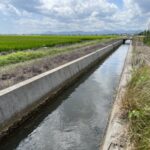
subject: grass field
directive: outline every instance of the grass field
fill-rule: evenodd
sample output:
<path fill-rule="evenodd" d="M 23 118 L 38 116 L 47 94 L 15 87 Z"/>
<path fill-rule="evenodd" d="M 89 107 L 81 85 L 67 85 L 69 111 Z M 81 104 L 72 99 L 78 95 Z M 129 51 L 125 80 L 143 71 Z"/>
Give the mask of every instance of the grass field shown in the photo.
<path fill-rule="evenodd" d="M 74 49 L 90 45 L 98 43 L 100 41 L 95 41 L 95 40 L 93 41 L 85 42 L 72 45 L 64 47 L 47 48 L 45 48 L 47 49 L 41 48 L 37 50 L 22 51 L 18 51 L 11 53 L 6 54 L 8 55 L 4 55 L 0 56 L 0 67 L 3 67 L 7 65 L 12 64 L 28 61 L 33 59 L 40 58 L 48 56 L 51 56 L 64 53 L 66 52 L 73 51 Z"/>
<path fill-rule="evenodd" d="M 0 90 L 1 90 L 8 87 L 25 80 L 44 72 L 52 69 L 71 61 L 88 54 L 92 52 L 110 44 L 116 40 L 117 36 L 102 36 L 95 39 L 95 36 L 90 36 L 90 40 L 84 40 L 81 42 L 77 42 L 70 44 L 66 43 L 63 45 L 58 44 L 58 46 L 45 47 L 41 47 L 36 49 L 29 49 L 13 51 L 5 50 L 7 51 L 0 52 Z"/>
<path fill-rule="evenodd" d="M 80 42 L 89 40 L 104 39 L 108 39 L 118 37 L 113 35 L 103 36 L 47 36 L 37 35 L 23 36 L 16 35 L 12 36 L 8 35 L 1 35 L 0 38 L 0 52 L 11 51 L 15 51 L 29 49 L 37 48 L 42 47 L 52 47 L 52 46 L 68 44 Z"/>
<path fill-rule="evenodd" d="M 82 47 L 90 45 L 99 43 L 105 40 L 116 38 L 118 37 L 116 36 L 0 36 L 0 53 L 3 55 L 0 55 L 0 67 L 3 67 L 7 65 L 14 64 L 31 60 L 48 56 L 56 55 L 62 53 L 73 50 L 73 49 Z M 67 45 L 66 47 L 62 46 L 60 45 Z M 47 48 L 42 48 L 44 47 L 49 47 Z M 58 47 L 54 47 L 57 46 L 58 44 Z"/>

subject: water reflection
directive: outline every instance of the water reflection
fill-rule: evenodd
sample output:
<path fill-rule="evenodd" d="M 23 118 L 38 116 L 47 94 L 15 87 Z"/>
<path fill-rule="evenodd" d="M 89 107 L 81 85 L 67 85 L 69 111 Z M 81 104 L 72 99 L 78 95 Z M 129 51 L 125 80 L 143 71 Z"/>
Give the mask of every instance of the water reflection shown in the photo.
<path fill-rule="evenodd" d="M 70 92 L 65 93 L 61 96 L 60 96 L 58 101 L 61 101 L 60 105 L 50 113 L 49 113 L 43 118 L 41 122 L 37 124 L 34 128 L 28 135 L 24 136 L 18 136 L 16 133 L 15 137 L 16 141 L 10 139 L 8 144 L 2 146 L 8 149 L 27 150 L 25 149 L 32 150 L 98 150 L 99 148 L 100 140 L 102 139 L 107 123 L 109 114 L 112 106 L 114 93 L 117 86 L 124 62 L 128 47 L 128 45 L 123 45 L 115 52 L 102 64 L 83 82 L 75 88 Z M 48 107 L 44 109 L 51 109 L 51 106 L 46 106 Z"/>

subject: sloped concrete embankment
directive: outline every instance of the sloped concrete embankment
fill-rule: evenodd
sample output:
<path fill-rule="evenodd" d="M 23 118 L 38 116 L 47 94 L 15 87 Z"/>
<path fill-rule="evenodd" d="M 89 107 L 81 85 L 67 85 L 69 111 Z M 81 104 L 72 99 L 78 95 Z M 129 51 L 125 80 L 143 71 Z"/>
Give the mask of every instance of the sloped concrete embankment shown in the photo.
<path fill-rule="evenodd" d="M 4 134 L 5 134 L 9 132 L 12 128 L 9 128 L 15 126 L 24 119 L 28 116 L 40 106 L 45 103 L 48 99 L 53 97 L 57 94 L 67 86 L 69 85 L 78 77 L 89 68 L 93 65 L 99 60 L 100 60 L 105 56 L 112 52 L 117 46 L 121 45 L 123 41 L 121 40 L 120 40 L 116 42 L 92 53 L 61 66 L 52 70 L 46 72 L 27 80 L 8 88 L 1 91 L 0 92 L 0 134 L 2 138 Z"/>
<path fill-rule="evenodd" d="M 122 104 L 122 99 L 125 93 L 127 84 L 131 78 L 132 64 L 132 52 L 133 48 L 132 46 L 132 42 L 131 42 L 125 62 L 124 67 L 120 81 L 119 86 L 117 93 L 117 94 L 113 107 L 110 118 L 106 133 L 104 140 L 100 148 L 100 150 L 128 150 L 130 149 L 128 143 L 128 124 L 126 120 L 127 119 L 123 117 Z"/>

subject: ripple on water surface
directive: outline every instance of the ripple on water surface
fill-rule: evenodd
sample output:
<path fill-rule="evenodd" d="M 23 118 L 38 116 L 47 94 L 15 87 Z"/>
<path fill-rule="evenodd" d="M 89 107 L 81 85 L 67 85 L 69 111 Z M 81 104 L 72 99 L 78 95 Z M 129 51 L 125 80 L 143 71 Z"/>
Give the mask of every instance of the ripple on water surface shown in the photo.
<path fill-rule="evenodd" d="M 108 120 L 109 114 L 110 113 L 113 101 L 113 97 L 116 91 L 116 87 L 117 87 L 122 70 L 125 58 L 127 53 L 128 45 L 122 45 L 118 49 L 93 71 L 87 75 L 67 91 L 62 94 L 56 101 L 57 104 L 54 104 L 55 108 L 52 108 L 52 106 L 47 106 L 40 115 L 39 120 L 34 119 L 24 127 L 17 133 L 4 144 L 2 148 L 9 150 L 9 149 L 24 150 L 98 150 L 100 142 L 104 134 Z M 36 122 L 36 125 L 33 123 Z"/>

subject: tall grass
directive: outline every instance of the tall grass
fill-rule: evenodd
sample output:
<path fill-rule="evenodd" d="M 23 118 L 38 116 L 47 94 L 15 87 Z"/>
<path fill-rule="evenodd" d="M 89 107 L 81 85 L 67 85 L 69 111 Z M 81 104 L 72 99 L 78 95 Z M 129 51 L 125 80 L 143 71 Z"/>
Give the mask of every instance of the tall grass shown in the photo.
<path fill-rule="evenodd" d="M 150 150 L 150 67 L 148 66 L 138 68 L 135 72 L 134 70 L 132 79 L 128 85 L 126 93 L 124 100 L 124 108 L 128 111 L 129 127 L 129 131 L 131 143 L 133 143 L 136 150 Z"/>

